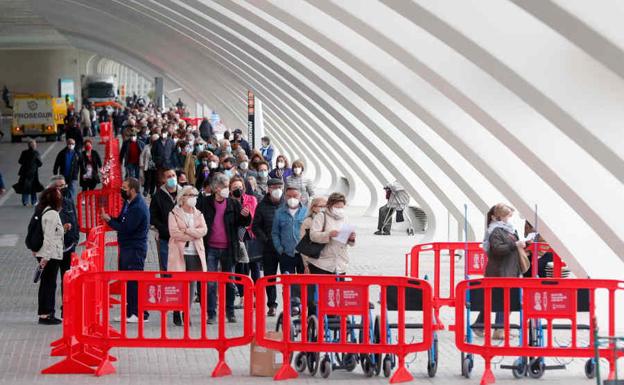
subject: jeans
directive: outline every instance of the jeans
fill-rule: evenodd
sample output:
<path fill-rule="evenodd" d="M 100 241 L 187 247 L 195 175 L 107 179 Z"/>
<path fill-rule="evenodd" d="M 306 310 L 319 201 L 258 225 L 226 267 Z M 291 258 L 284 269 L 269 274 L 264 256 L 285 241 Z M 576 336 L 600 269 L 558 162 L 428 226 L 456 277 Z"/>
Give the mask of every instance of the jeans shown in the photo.
<path fill-rule="evenodd" d="M 40 284 L 38 294 L 38 315 L 54 315 L 55 311 L 55 303 L 57 280 L 60 262 L 61 260 L 49 259 L 40 277 Z"/>
<path fill-rule="evenodd" d="M 235 265 L 231 260 L 228 249 L 221 249 L 209 248 L 207 252 L 207 270 L 213 272 L 218 271 L 219 263 L 221 263 L 221 270 L 219 271 L 233 273 Z M 207 286 L 208 304 L 208 317 L 212 318 L 216 317 L 217 291 L 218 290 L 216 282 L 209 282 Z M 234 303 L 236 287 L 234 284 L 226 284 L 226 315 L 229 316 L 234 314 Z"/>
<path fill-rule="evenodd" d="M 318 298 L 316 298 L 316 284 L 308 284 L 307 289 L 308 302 L 307 300 L 308 308 L 308 315 L 316 315 L 316 303 L 318 302 Z M 335 273 L 321 269 L 317 267 L 311 263 L 308 263 L 308 267 L 311 274 L 321 274 L 334 275 Z"/>
<path fill-rule="evenodd" d="M 66 182 L 68 190 L 72 199 L 75 199 L 76 197 L 75 186 L 74 187 L 75 182 L 71 178 L 65 177 Z M 77 202 L 77 204 L 80 204 L 80 202 Z"/>
<path fill-rule="evenodd" d="M 138 179 L 139 179 L 139 165 L 137 164 L 126 164 L 126 178 L 131 177 Z"/>
<path fill-rule="evenodd" d="M 146 256 L 146 250 L 138 249 L 125 249 L 119 248 L 119 271 L 144 271 L 144 264 Z M 127 295 L 126 316 L 129 317 L 135 314 L 138 318 L 138 286 L 136 281 L 127 281 Z"/>
<path fill-rule="evenodd" d="M 22 202 L 25 207 L 28 203 L 28 198 L 30 197 L 31 204 L 34 206 L 37 204 L 37 197 L 36 193 L 33 193 L 29 194 L 22 194 Z"/>
<path fill-rule="evenodd" d="M 169 240 L 165 240 L 161 238 L 160 238 L 158 242 L 159 248 L 159 263 L 160 271 L 167 271 L 168 257 L 168 250 Z"/>

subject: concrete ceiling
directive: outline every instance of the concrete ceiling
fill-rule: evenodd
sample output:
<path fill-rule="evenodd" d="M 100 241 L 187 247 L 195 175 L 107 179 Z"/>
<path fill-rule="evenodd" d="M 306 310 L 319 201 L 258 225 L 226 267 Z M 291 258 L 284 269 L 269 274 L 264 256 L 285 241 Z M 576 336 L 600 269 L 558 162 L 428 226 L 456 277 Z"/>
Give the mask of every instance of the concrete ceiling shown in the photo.
<path fill-rule="evenodd" d="M 33 10 L 32 5 L 29 1 L 21 0 L 0 0 L 0 49 L 26 49 L 49 48 L 66 48 L 70 47 L 68 40 L 61 34 L 42 17 Z"/>
<path fill-rule="evenodd" d="M 486 209 L 498 201 L 509 201 L 527 218 L 538 218 L 539 230 L 581 275 L 624 278 L 624 253 L 624 136 L 621 124 L 624 119 L 624 82 L 622 66 L 624 35 L 618 21 L 624 17 L 623 8 L 614 1 L 600 2 L 600 6 L 581 0 L 489 0 L 445 1 L 215 0 L 138 0 L 132 1 L 32 0 L 32 8 L 79 48 L 107 47 L 106 55 L 122 62 L 135 62 L 177 81 L 192 97 L 228 111 L 243 124 L 246 89 L 252 89 L 264 101 L 267 131 L 290 158 L 303 156 L 310 164 L 311 175 L 332 189 L 343 177 L 349 181 L 354 202 L 367 204 L 370 214 L 381 200 L 380 188 L 386 182 L 397 178 L 432 221 L 425 239 L 446 240 L 448 228 L 463 224 L 465 206 L 471 237 L 480 238 Z"/>

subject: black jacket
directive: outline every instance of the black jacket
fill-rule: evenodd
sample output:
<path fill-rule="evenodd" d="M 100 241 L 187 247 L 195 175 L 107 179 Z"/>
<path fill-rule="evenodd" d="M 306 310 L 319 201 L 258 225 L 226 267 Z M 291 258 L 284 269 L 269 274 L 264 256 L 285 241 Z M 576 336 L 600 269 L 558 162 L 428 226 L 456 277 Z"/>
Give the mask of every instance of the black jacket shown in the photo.
<path fill-rule="evenodd" d="M 229 263 L 233 265 L 237 259 L 234 257 L 238 255 L 240 246 L 239 241 L 238 231 L 240 227 L 247 227 L 251 222 L 251 214 L 245 217 L 241 213 L 242 207 L 239 202 L 231 198 L 227 198 L 227 205 L 224 214 L 224 223 L 229 242 L 228 249 Z M 202 199 L 202 203 L 199 208 L 203 215 L 207 225 L 208 231 L 204 239 L 206 254 L 210 248 L 209 243 L 216 212 L 214 195 Z"/>
<path fill-rule="evenodd" d="M 93 164 L 94 169 L 93 170 L 93 178 L 98 184 L 100 180 L 99 171 L 102 166 L 102 162 L 98 152 L 95 150 L 91 150 L 91 156 Z M 80 185 L 82 186 L 85 181 L 83 178 L 87 170 L 88 160 L 86 153 L 86 151 L 82 151 L 81 155 L 80 164 Z"/>
<path fill-rule="evenodd" d="M 18 163 L 21 165 L 18 173 L 19 177 L 18 183 L 13 186 L 17 194 L 28 194 L 41 192 L 44 188 L 39 181 L 38 170 L 42 165 L 39 152 L 30 148 L 29 148 L 21 153 Z"/>
<path fill-rule="evenodd" d="M 63 196 L 62 210 L 59 213 L 61 220 L 63 224 L 71 223 L 71 229 L 64 234 L 64 248 L 67 248 L 73 245 L 73 247 L 68 251 L 74 251 L 77 244 L 79 240 L 79 230 L 77 220 L 77 213 L 75 205 L 73 199 L 69 196 Z"/>
<path fill-rule="evenodd" d="M 201 138 L 205 140 L 204 141 L 208 142 L 213 133 L 213 128 L 209 120 L 207 119 L 203 119 L 201 123 L 200 122 L 199 130 Z"/>
<path fill-rule="evenodd" d="M 82 133 L 81 129 L 77 126 L 69 126 L 71 127 L 66 127 L 65 132 L 65 134 L 66 140 L 70 139 L 74 139 L 76 146 L 76 150 L 80 150 L 83 146 L 84 139 Z"/>
<path fill-rule="evenodd" d="M 68 150 L 67 146 L 59 152 L 56 158 L 53 168 L 53 173 L 63 175 L 67 178 L 69 176 L 71 179 L 71 181 L 78 179 L 78 175 L 80 167 L 80 156 L 78 152 L 74 149 L 74 155 L 72 161 L 70 170 L 65 170 L 65 157 Z M 69 179 L 67 182 L 70 183 Z"/>
<path fill-rule="evenodd" d="M 156 192 L 152 198 L 149 209 L 150 211 L 150 221 L 151 225 L 155 226 L 159 234 L 159 239 L 169 240 L 170 236 L 168 226 L 168 222 L 169 214 L 173 209 L 176 203 L 174 198 L 169 193 L 166 189 L 165 185 L 162 185 Z"/>
<path fill-rule="evenodd" d="M 158 169 L 164 169 L 173 168 L 175 164 L 174 154 L 176 150 L 176 147 L 173 140 L 168 137 L 163 144 L 163 139 L 160 139 L 153 144 L 151 148 L 152 159 Z"/>
<path fill-rule="evenodd" d="M 263 251 L 263 255 L 273 255 L 277 254 L 272 239 L 272 226 L 275 213 L 280 206 L 281 201 L 274 203 L 271 198 L 267 193 L 257 206 L 254 216 L 252 230 L 258 240 L 262 242 L 264 246 Z"/>

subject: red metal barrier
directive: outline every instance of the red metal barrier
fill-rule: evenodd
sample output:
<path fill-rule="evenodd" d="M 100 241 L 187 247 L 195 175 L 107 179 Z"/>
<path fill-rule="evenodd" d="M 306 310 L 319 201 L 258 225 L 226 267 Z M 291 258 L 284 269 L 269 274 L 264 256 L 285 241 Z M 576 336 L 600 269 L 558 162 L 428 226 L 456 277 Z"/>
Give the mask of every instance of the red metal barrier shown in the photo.
<path fill-rule="evenodd" d="M 228 375 L 232 373 L 225 361 L 225 353 L 229 348 L 249 344 L 253 338 L 253 301 L 245 301 L 243 312 L 243 334 L 231 337 L 232 331 L 226 332 L 226 285 L 242 285 L 246 298 L 253 298 L 253 281 L 247 276 L 228 273 L 183 272 L 179 273 L 149 272 L 125 272 L 85 272 L 76 276 L 67 289 L 72 292 L 71 320 L 67 336 L 74 336 L 78 344 L 88 352 L 98 352 L 86 358 L 70 353 L 64 360 L 44 370 L 43 373 L 90 373 L 101 375 L 115 372 L 109 352 L 112 347 L 175 348 L 213 348 L 219 352 L 219 360 L 212 373 L 213 377 Z M 200 282 L 202 289 L 214 284 L 218 293 L 217 322 L 209 331 L 207 324 L 207 292 L 203 289 L 201 294 L 199 324 L 191 326 L 190 306 L 191 302 L 189 287 L 191 282 Z M 138 314 L 145 311 L 160 312 L 160 328 L 149 329 L 141 316 L 136 327 L 127 323 L 125 305 L 128 295 L 127 282 L 138 282 Z M 168 312 L 179 311 L 184 313 L 184 326 L 173 330 L 167 322 Z M 120 301 L 111 302 L 112 287 L 120 284 L 121 288 Z M 112 313 L 117 313 L 118 307 L 121 320 L 118 328 L 112 328 Z"/>
<path fill-rule="evenodd" d="M 416 245 L 405 256 L 405 275 L 417 278 L 423 275 L 421 268 L 421 258 L 430 257 L 432 252 L 434 265 L 433 276 L 428 278 L 433 281 L 433 298 L 434 316 L 437 323 L 433 326 L 437 330 L 443 330 L 445 327 L 439 316 L 440 308 L 445 307 L 455 307 L 456 296 L 455 289 L 457 283 L 466 277 L 483 276 L 487 265 L 487 255 L 479 242 L 436 242 Z M 536 243 L 529 246 L 530 251 L 536 250 L 541 254 L 548 252 L 553 253 L 554 269 L 553 277 L 561 277 L 562 266 L 566 265 L 548 244 L 542 243 Z M 441 284 L 447 279 L 442 277 L 442 271 L 441 267 L 443 263 L 448 263 L 449 275 L 447 284 Z M 537 274 L 537 254 L 533 252 L 533 261 L 532 265 L 535 277 Z M 456 275 L 456 263 L 463 264 L 464 275 Z M 456 254 L 465 255 L 460 262 L 455 260 Z M 450 331 L 455 325 L 449 325 Z"/>
<path fill-rule="evenodd" d="M 280 380 L 297 377 L 297 372 L 291 367 L 289 357 L 294 351 L 311 352 L 338 352 L 342 353 L 379 354 L 386 353 L 398 356 L 398 369 L 391 378 L 390 383 L 410 381 L 413 377 L 405 367 L 405 356 L 410 353 L 428 350 L 432 343 L 431 287 L 426 281 L 405 277 L 359 276 L 305 275 L 282 275 L 264 277 L 256 282 L 256 303 L 264 305 L 266 296 L 265 289 L 269 286 L 282 286 L 282 299 L 284 304 L 291 304 L 291 289 L 300 288 L 301 315 L 308 314 L 308 302 L 307 285 L 314 285 L 318 294 L 317 320 L 310 331 L 307 317 L 300 317 L 300 333 L 292 333 L 291 316 L 289 311 L 283 311 L 283 327 L 282 340 L 268 339 L 266 333 L 267 323 L 264 306 L 256 306 L 256 342 L 261 346 L 280 351 L 284 358 L 282 366 L 275 376 L 274 380 Z M 406 303 L 411 300 L 410 296 L 418 296 L 423 310 L 422 337 L 418 342 L 407 342 L 405 333 L 406 329 Z M 398 341 L 394 344 L 388 336 L 387 293 L 392 290 L 398 292 L 396 305 L 398 314 Z M 379 289 L 381 311 L 379 318 L 379 339 L 373 342 L 369 333 L 374 323 L 369 305 L 371 290 Z M 338 341 L 328 341 L 324 338 L 309 338 L 309 333 L 313 333 L 317 336 L 325 336 L 325 323 L 328 316 L 332 317 L 334 324 L 340 332 Z M 347 340 L 347 317 L 356 317 L 363 332 L 359 341 Z"/>
<path fill-rule="evenodd" d="M 93 228 L 101 226 L 107 231 L 113 231 L 101 218 L 101 209 L 103 208 L 109 215 L 114 216 L 119 214 L 123 206 L 123 201 L 118 190 L 107 189 L 101 190 L 94 190 L 79 192 L 77 199 L 77 209 L 78 223 L 80 232 L 87 233 Z"/>
<path fill-rule="evenodd" d="M 615 280 L 581 279 L 540 279 L 506 278 L 486 278 L 484 279 L 462 281 L 457 286 L 456 326 L 455 335 L 457 348 L 464 352 L 481 355 L 485 361 L 485 368 L 480 385 L 495 383 L 495 378 L 491 368 L 491 359 L 496 356 L 514 356 L 532 358 L 527 363 L 519 359 L 512 369 L 533 371 L 539 375 L 545 371 L 543 357 L 573 357 L 590 359 L 595 356 L 594 343 L 596 304 L 598 296 L 608 301 L 608 314 L 599 314 L 607 319 L 609 335 L 616 335 L 615 315 L 624 311 L 624 303 L 619 303 L 616 308 L 616 293 L 621 297 L 624 287 L 624 282 Z M 467 308 L 473 311 L 483 311 L 483 343 L 467 342 L 467 330 L 469 321 L 464 313 Z M 495 327 L 504 330 L 504 339 L 502 343 L 492 341 L 491 312 L 503 312 L 505 321 Z M 624 352 L 619 352 L 616 358 L 611 346 L 599 348 L 599 355 L 609 361 L 612 378 L 617 358 L 624 357 Z M 557 346 L 553 343 L 555 330 L 570 330 L 571 340 L 566 346 Z M 517 347 L 510 342 L 510 330 L 515 328 L 520 330 L 520 337 Z M 511 323 L 511 311 L 520 313 L 518 325 Z M 588 343 L 582 345 L 579 331 L 588 333 Z M 535 344 L 535 336 L 539 336 L 540 344 Z M 555 320 L 564 322 L 554 324 Z"/>
<path fill-rule="evenodd" d="M 112 126 L 113 125 L 109 122 L 103 122 L 101 123 L 100 124 L 100 134 L 101 140 L 100 144 L 105 144 L 111 140 L 114 136 Z"/>

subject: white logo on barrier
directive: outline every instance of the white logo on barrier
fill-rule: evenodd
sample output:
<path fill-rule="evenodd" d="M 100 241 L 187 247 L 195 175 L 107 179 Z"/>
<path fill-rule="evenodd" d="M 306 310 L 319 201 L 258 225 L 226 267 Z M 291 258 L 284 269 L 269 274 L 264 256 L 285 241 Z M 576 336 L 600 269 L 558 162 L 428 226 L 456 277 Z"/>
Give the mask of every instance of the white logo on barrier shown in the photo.
<path fill-rule="evenodd" d="M 150 285 L 148 291 L 148 302 L 153 304 L 156 303 L 156 288 L 154 285 Z"/>
<path fill-rule="evenodd" d="M 334 289 L 329 289 L 328 292 L 328 306 L 331 307 L 336 307 L 335 300 L 335 296 Z"/>

